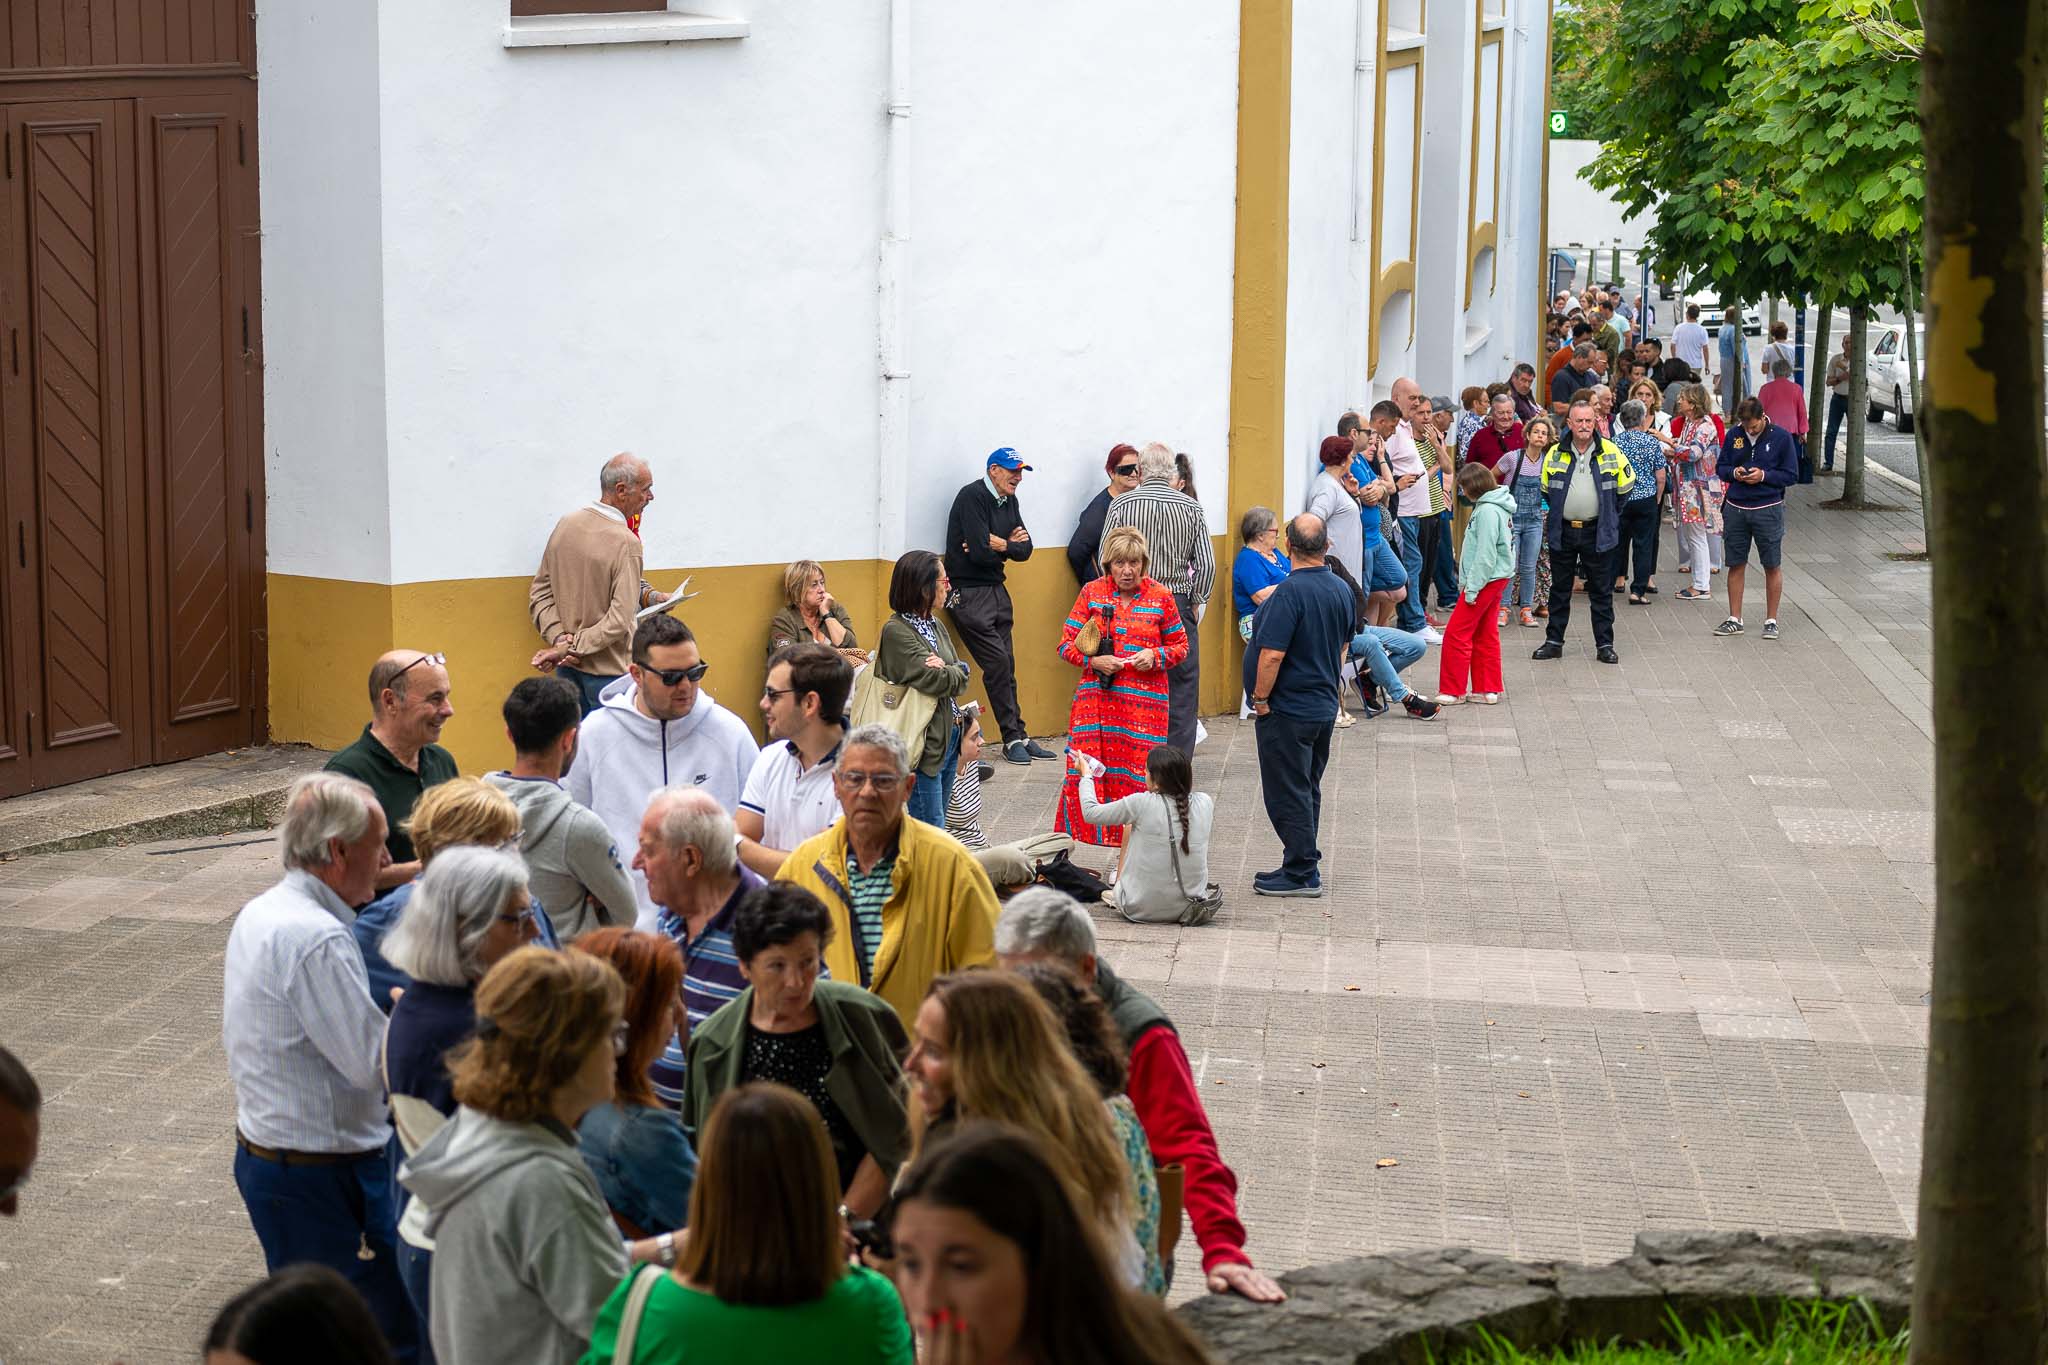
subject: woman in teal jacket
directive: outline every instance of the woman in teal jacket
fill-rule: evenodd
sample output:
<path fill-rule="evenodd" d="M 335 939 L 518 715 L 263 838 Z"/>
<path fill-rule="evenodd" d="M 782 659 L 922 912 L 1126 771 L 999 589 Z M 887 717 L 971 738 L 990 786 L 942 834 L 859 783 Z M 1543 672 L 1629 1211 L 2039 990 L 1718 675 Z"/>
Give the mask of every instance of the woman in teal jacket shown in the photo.
<path fill-rule="evenodd" d="M 1442 644 L 1439 705 L 1459 705 L 1469 699 L 1485 704 L 1497 703 L 1503 688 L 1498 609 L 1516 568 L 1511 528 L 1516 508 L 1514 495 L 1499 487 L 1492 471 L 1481 463 L 1468 463 L 1457 474 L 1460 493 L 1475 504 L 1467 527 L 1459 575 L 1459 596 Z"/>

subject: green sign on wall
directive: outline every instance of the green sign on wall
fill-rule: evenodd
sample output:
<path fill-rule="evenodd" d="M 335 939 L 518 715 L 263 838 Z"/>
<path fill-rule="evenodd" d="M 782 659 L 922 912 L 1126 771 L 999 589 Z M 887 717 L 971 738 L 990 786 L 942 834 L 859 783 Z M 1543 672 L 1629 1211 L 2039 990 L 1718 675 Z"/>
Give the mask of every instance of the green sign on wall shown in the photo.
<path fill-rule="evenodd" d="M 1550 136 L 1554 138 L 1569 138 L 1571 122 L 1569 111 L 1555 108 L 1548 113 L 1548 127 Z"/>

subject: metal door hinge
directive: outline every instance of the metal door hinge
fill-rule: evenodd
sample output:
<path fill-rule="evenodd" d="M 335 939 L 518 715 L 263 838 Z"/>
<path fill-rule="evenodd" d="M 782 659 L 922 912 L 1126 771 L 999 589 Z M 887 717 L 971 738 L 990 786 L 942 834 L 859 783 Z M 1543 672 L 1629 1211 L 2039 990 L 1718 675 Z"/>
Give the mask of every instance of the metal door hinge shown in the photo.
<path fill-rule="evenodd" d="M 247 165 L 245 125 L 238 120 L 237 127 L 237 142 L 238 164 Z"/>

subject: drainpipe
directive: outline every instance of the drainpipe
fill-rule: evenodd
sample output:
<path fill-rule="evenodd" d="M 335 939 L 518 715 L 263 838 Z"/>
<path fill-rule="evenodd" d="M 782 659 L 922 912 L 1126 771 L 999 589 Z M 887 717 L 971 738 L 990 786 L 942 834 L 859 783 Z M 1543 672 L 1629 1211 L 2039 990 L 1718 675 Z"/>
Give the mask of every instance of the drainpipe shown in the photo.
<path fill-rule="evenodd" d="M 878 419 L 878 559 L 893 560 L 904 548 L 910 448 L 906 310 L 910 264 L 910 0 L 889 0 L 888 96 L 885 153 L 885 196 L 882 232 L 878 253 L 878 350 L 880 385 Z"/>

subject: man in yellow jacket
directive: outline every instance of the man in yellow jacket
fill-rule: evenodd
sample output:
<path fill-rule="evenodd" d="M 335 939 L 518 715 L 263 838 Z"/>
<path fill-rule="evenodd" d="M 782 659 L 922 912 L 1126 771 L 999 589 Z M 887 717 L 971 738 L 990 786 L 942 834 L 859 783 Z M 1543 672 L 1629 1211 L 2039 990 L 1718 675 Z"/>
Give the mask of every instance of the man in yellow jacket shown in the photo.
<path fill-rule="evenodd" d="M 942 830 L 906 816 L 913 775 L 905 742 L 885 725 L 865 725 L 850 732 L 841 745 L 833 777 L 843 814 L 830 828 L 797 846 L 777 875 L 816 894 L 830 911 L 834 931 L 824 959 L 834 979 L 862 985 L 893 1006 L 908 1030 L 930 982 L 940 974 L 991 962 L 998 903 L 987 874 L 966 848 Z"/>

